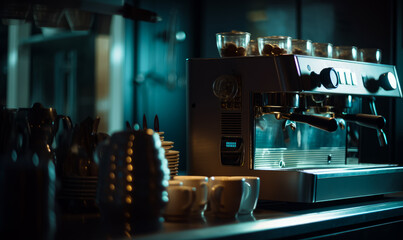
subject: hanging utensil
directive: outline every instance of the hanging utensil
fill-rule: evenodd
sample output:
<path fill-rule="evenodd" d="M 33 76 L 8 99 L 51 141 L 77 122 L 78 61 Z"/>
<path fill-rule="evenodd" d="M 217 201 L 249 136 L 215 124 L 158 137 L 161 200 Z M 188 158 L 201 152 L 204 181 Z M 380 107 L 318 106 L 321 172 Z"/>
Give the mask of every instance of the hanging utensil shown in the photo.
<path fill-rule="evenodd" d="M 130 121 L 126 121 L 126 126 L 127 130 L 133 130 L 129 122 Z"/>
<path fill-rule="evenodd" d="M 147 129 L 147 123 L 146 116 L 144 113 L 143 118 L 143 128 L 144 130 Z"/>
<path fill-rule="evenodd" d="M 160 132 L 159 127 L 159 121 L 158 116 L 156 113 L 154 120 L 154 131 L 156 132 Z"/>

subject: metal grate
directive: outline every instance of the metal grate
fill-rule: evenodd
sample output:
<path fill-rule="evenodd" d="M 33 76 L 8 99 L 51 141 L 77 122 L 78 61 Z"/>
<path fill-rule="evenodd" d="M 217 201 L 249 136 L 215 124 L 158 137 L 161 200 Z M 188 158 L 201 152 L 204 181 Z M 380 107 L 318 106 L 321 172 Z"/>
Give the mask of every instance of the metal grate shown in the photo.
<path fill-rule="evenodd" d="M 221 113 L 221 134 L 226 135 L 241 135 L 242 131 L 241 125 L 242 121 L 241 113 L 232 113 L 225 112 Z"/>
<path fill-rule="evenodd" d="M 256 148 L 255 154 L 254 169 L 280 168 L 312 167 L 335 166 L 346 165 L 345 154 L 345 147 L 322 147 L 318 149 L 305 149 L 307 150 L 299 149 L 275 148 Z"/>

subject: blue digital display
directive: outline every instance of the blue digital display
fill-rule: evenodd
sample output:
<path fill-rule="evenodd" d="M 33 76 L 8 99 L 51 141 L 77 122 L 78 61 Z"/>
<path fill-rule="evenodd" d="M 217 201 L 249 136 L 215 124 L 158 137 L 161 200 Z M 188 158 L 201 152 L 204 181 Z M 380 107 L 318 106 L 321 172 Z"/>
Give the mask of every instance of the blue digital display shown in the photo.
<path fill-rule="evenodd" d="M 236 148 L 237 145 L 236 142 L 226 142 L 226 145 L 224 145 L 228 148 Z"/>

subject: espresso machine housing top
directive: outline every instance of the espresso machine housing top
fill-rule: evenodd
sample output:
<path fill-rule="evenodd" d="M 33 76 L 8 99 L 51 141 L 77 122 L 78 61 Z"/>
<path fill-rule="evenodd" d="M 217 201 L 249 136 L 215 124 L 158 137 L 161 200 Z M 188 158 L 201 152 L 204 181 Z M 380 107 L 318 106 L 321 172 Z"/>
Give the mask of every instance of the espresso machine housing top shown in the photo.
<path fill-rule="evenodd" d="M 384 194 L 403 190 L 403 167 L 387 164 L 365 164 L 359 156 L 359 127 L 370 128 L 377 132 L 379 144 L 386 145 L 387 139 L 383 129 L 386 119 L 376 114 L 375 97 L 402 97 L 400 86 L 395 66 L 298 55 L 284 55 L 274 57 L 240 57 L 213 59 L 187 59 L 188 81 L 188 134 L 189 152 L 188 173 L 195 175 L 252 175 L 261 177 L 260 198 L 267 200 L 297 202 L 317 202 Z M 361 103 L 363 98 L 369 98 L 371 114 L 361 113 Z"/>

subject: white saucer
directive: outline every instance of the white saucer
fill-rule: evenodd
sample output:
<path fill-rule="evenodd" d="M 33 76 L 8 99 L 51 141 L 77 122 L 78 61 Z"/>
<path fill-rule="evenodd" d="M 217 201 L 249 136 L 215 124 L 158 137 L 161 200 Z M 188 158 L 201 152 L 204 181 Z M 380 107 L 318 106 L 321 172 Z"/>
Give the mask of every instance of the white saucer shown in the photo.
<path fill-rule="evenodd" d="M 162 146 L 172 145 L 175 143 L 171 141 L 163 141 L 162 144 Z"/>
<path fill-rule="evenodd" d="M 177 155 L 178 154 L 179 156 L 179 151 L 173 150 L 167 150 L 165 153 L 166 157 L 168 155 Z"/>

